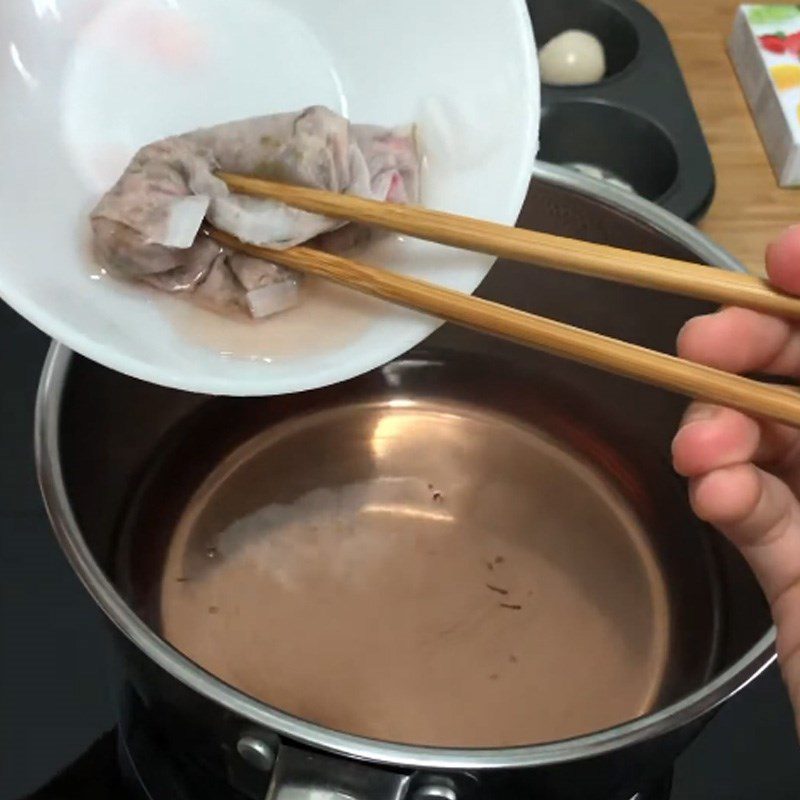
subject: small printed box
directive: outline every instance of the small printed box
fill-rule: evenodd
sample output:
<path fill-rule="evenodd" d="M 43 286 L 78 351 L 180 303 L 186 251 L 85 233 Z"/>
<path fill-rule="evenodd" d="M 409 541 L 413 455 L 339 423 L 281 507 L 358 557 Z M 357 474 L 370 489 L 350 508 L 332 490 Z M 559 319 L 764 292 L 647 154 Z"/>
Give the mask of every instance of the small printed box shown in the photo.
<path fill-rule="evenodd" d="M 778 182 L 781 187 L 800 187 L 800 5 L 744 5 L 739 8 L 729 42 L 730 55 Z"/>

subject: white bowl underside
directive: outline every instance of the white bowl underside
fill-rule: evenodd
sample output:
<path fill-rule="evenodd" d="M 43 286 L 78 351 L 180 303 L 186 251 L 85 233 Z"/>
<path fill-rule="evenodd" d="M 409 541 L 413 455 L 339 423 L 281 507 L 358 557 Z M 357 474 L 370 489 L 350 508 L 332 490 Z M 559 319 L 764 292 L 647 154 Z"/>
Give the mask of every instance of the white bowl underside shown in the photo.
<path fill-rule="evenodd" d="M 539 112 L 538 67 L 528 14 L 523 0 L 406 0 L 402 3 L 313 0 L 3 0 L 0 17 L 5 57 L 0 68 L 0 99 L 6 112 L 0 119 L 3 221 L 0 243 L 0 295 L 31 322 L 72 349 L 108 367 L 153 383 L 214 394 L 263 395 L 310 389 L 352 377 L 396 357 L 425 338 L 438 324 L 435 320 L 330 286 L 315 286 L 299 309 L 255 325 L 223 319 L 180 300 L 100 275 L 89 248 L 87 214 L 139 146 L 163 136 L 239 118 L 324 104 L 356 121 L 390 125 L 418 122 L 425 156 L 423 203 L 436 208 L 513 224 L 524 199 L 537 147 Z M 362 259 L 462 291 L 473 292 L 487 272 L 493 259 L 393 236 L 370 248 Z"/>

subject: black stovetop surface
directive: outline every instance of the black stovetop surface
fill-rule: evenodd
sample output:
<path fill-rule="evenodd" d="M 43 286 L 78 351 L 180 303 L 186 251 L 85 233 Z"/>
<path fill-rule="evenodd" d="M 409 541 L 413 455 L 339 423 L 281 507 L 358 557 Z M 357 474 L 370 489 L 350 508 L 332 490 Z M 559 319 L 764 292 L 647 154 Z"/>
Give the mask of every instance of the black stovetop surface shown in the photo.
<path fill-rule="evenodd" d="M 108 636 L 100 614 L 68 566 L 50 532 L 37 487 L 32 455 L 32 418 L 39 371 L 49 342 L 0 302 L 0 338 L 3 342 L 2 381 L 0 392 L 0 800 L 17 800 L 35 792 L 68 766 L 78 763 L 58 782 L 36 796 L 42 799 L 123 800 L 115 768 L 113 736 L 102 737 L 115 725 L 113 672 L 108 656 Z M 671 800 L 796 800 L 800 795 L 800 754 L 794 734 L 791 711 L 775 668 L 727 705 L 677 764 Z"/>

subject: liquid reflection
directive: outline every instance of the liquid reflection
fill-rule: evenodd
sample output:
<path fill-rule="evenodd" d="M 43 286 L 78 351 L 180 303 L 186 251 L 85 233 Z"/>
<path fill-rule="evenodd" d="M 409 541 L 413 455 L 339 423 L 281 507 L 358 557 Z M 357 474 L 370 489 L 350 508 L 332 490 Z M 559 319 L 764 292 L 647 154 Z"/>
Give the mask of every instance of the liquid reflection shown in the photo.
<path fill-rule="evenodd" d="M 27 86 L 32 89 L 36 89 L 39 84 L 38 80 L 31 74 L 24 64 L 17 45 L 12 41 L 9 46 L 10 55 L 12 63 L 15 69 Z"/>
<path fill-rule="evenodd" d="M 57 21 L 61 20 L 61 14 L 57 4 L 58 0 L 32 0 L 34 12 L 39 19 L 44 19 L 48 16 Z"/>

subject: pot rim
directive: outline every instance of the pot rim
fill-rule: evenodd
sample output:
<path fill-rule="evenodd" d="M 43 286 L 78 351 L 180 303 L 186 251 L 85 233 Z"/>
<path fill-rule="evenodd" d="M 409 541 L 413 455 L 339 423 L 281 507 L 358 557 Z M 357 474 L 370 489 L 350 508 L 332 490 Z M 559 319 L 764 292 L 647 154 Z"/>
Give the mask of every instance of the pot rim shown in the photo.
<path fill-rule="evenodd" d="M 609 729 L 558 742 L 509 748 L 482 749 L 440 748 L 395 744 L 342 733 L 302 720 L 263 704 L 215 678 L 167 644 L 132 611 L 96 562 L 80 531 L 66 492 L 59 452 L 59 416 L 64 385 L 72 354 L 64 345 L 52 343 L 44 365 L 37 395 L 34 444 L 39 484 L 55 535 L 69 562 L 96 603 L 124 635 L 158 665 L 188 687 L 243 718 L 296 741 L 343 756 L 402 767 L 455 770 L 519 768 L 561 763 L 600 755 L 662 735 L 701 718 L 756 679 L 776 659 L 774 627 L 730 667 L 696 691 L 657 712 Z M 711 265 L 742 273 L 744 267 L 731 255 L 687 223 L 649 201 L 586 176 L 538 162 L 532 177 L 574 191 L 622 210 L 686 245 Z"/>

